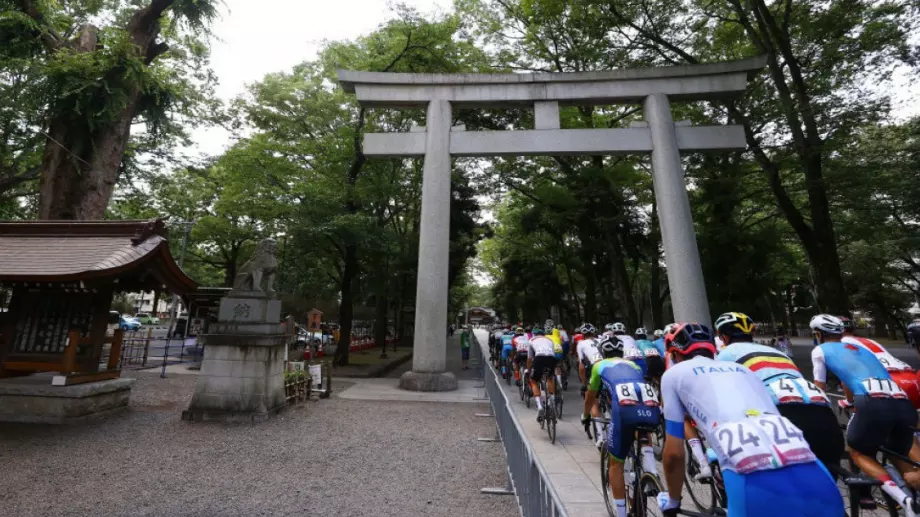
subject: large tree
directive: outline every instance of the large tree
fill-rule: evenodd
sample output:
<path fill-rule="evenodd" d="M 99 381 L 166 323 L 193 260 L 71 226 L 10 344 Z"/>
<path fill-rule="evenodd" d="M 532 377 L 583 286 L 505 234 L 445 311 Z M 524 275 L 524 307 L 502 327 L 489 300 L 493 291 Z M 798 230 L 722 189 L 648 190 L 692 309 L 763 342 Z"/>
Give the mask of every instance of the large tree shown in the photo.
<path fill-rule="evenodd" d="M 181 113 L 188 114 L 208 102 L 204 95 L 212 79 L 205 64 L 207 48 L 198 36 L 216 14 L 217 0 L 78 1 L 0 0 L 0 61 L 18 63 L 23 72 L 12 77 L 0 76 L 6 87 L 24 75 L 27 79 L 27 106 L 40 110 L 41 118 L 27 112 L 20 126 L 40 141 L 43 149 L 37 169 L 21 164 L 0 176 L 0 188 L 5 180 L 20 183 L 40 174 L 39 218 L 45 219 L 100 219 L 104 214 L 130 146 L 132 124 L 144 123 L 150 137 L 180 134 Z"/>

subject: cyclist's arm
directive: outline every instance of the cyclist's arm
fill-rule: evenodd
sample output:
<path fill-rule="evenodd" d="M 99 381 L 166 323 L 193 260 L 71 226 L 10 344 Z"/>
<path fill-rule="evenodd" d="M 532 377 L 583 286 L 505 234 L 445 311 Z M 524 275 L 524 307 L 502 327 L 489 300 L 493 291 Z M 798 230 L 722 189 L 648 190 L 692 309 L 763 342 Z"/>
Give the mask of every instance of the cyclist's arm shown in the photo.
<path fill-rule="evenodd" d="M 823 351 L 820 347 L 815 347 L 812 352 L 811 356 L 813 367 L 813 377 L 814 383 L 817 387 L 826 392 L 827 372 L 825 357 Z"/>
<path fill-rule="evenodd" d="M 682 493 L 685 463 L 684 432 L 684 418 L 687 413 L 679 397 L 675 378 L 672 371 L 663 374 L 661 384 L 661 396 L 662 402 L 667 401 L 663 406 L 666 434 L 672 438 L 666 439 L 663 451 L 662 462 L 669 496 L 673 499 L 679 499 Z"/>
<path fill-rule="evenodd" d="M 599 373 L 602 368 L 598 367 L 596 368 L 592 368 L 592 372 L 591 377 L 588 383 L 588 389 L 585 395 L 585 401 L 583 414 L 590 414 L 591 410 L 595 403 L 597 394 L 602 385 L 601 379 Z"/>

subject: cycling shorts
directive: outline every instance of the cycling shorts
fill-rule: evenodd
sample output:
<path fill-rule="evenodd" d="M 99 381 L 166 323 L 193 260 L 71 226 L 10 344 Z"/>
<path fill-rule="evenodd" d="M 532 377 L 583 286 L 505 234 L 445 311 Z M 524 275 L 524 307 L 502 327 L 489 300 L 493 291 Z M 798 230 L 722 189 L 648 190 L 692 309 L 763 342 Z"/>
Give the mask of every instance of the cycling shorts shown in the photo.
<path fill-rule="evenodd" d="M 564 355 L 569 355 L 570 351 L 570 343 L 568 342 L 563 342 L 562 346 Z"/>
<path fill-rule="evenodd" d="M 844 515 L 843 501 L 837 486 L 824 466 L 819 462 L 788 466 L 780 469 L 759 471 L 744 475 L 724 469 L 723 475 L 728 503 L 727 514 L 732 517 L 822 517 L 838 515 Z"/>
<path fill-rule="evenodd" d="M 526 364 L 528 356 L 527 352 L 517 351 L 514 357 L 514 363 L 518 365 L 522 368 L 526 367 Z"/>
<path fill-rule="evenodd" d="M 554 356 L 535 356 L 533 360 L 533 365 L 531 377 L 535 382 L 539 382 L 542 378 L 544 371 L 548 371 L 550 375 L 548 380 L 552 380 L 557 361 Z"/>
<path fill-rule="evenodd" d="M 895 371 L 889 373 L 895 382 L 907 395 L 910 401 L 915 409 L 920 409 L 920 382 L 918 382 L 918 373 L 911 371 Z"/>
<path fill-rule="evenodd" d="M 506 345 L 502 347 L 501 354 L 501 358 L 502 360 L 506 359 L 510 356 L 511 356 L 514 351 L 515 350 L 513 346 L 509 345 Z"/>
<path fill-rule="evenodd" d="M 653 356 L 645 358 L 646 368 L 646 378 L 653 379 L 660 378 L 663 374 L 665 370 L 665 363 L 663 357 Z"/>
<path fill-rule="evenodd" d="M 610 422 L 608 426 L 607 443 L 607 449 L 612 458 L 620 462 L 624 461 L 633 445 L 636 438 L 636 426 L 657 426 L 660 422 L 660 407 L 648 407 L 640 404 L 633 406 L 614 405 L 610 411 Z M 612 398 L 608 395 L 608 401 Z"/>
<path fill-rule="evenodd" d="M 914 428 L 917 422 L 917 414 L 910 401 L 905 399 L 883 398 L 871 398 L 867 396 L 857 396 L 854 401 L 855 413 L 848 425 L 846 433 L 847 443 L 852 449 L 874 458 L 880 446 L 885 446 L 895 452 L 907 456 L 914 441 Z"/>
<path fill-rule="evenodd" d="M 564 356 L 564 352 L 557 352 L 559 353 L 555 353 L 554 356 L 557 362 L 561 362 Z"/>
<path fill-rule="evenodd" d="M 826 466 L 831 465 L 839 465 L 839 461 L 844 452 L 845 444 L 843 433 L 840 428 L 836 415 L 830 407 L 813 404 L 788 403 L 777 405 L 779 412 L 803 432 L 806 441 L 818 460 Z M 832 477 L 834 471 L 830 470 Z"/>

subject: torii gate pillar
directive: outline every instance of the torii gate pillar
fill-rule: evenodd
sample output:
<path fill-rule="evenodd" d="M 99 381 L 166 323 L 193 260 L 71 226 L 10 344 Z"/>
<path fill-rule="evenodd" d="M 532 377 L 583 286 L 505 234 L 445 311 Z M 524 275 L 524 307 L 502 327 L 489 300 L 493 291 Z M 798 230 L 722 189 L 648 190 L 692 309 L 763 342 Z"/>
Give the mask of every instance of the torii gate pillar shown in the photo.
<path fill-rule="evenodd" d="M 711 324 L 707 298 L 679 152 L 745 150 L 745 135 L 741 126 L 690 126 L 673 122 L 670 101 L 726 99 L 741 96 L 751 75 L 767 64 L 764 56 L 739 61 L 663 68 L 629 69 L 601 72 L 538 74 L 411 74 L 338 71 L 339 80 L 346 92 L 354 93 L 363 107 L 428 108 L 425 132 L 365 134 L 364 154 L 369 157 L 424 156 L 413 366 L 400 380 L 401 388 L 419 391 L 444 391 L 456 389 L 457 380 L 446 368 L 451 156 L 592 155 L 651 153 L 653 180 L 675 320 Z M 560 130 L 559 103 L 588 105 L 643 104 L 646 123 L 627 128 Z M 532 105 L 535 110 L 535 130 L 471 131 L 451 127 L 452 105 L 471 107 L 502 107 Z"/>

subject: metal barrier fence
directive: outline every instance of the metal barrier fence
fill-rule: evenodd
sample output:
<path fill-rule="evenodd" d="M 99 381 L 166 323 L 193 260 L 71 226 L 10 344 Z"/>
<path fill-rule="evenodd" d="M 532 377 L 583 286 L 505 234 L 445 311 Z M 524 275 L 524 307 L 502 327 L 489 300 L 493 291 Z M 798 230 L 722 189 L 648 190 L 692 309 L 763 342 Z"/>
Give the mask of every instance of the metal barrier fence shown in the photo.
<path fill-rule="evenodd" d="M 475 344 L 471 358 L 483 381 L 483 386 L 496 422 L 497 432 L 497 439 L 480 439 L 484 441 L 501 441 L 506 454 L 509 483 L 508 489 L 496 488 L 482 488 L 483 493 L 501 494 L 512 488 L 518 500 L 523 517 L 568 517 L 561 500 L 549 481 L 549 477 L 536 459 L 536 454 L 528 442 L 507 397 L 500 384 L 498 373 L 489 366 L 478 338 L 472 333 Z"/>

